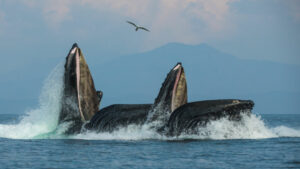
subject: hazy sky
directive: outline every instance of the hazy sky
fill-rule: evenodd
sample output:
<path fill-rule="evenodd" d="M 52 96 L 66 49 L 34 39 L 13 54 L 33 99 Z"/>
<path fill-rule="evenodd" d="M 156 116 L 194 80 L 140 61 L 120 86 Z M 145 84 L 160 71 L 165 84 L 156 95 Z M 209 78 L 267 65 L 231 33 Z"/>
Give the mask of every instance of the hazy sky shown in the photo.
<path fill-rule="evenodd" d="M 66 53 L 71 44 L 75 41 L 88 50 L 103 54 L 103 58 L 118 54 L 134 53 L 151 49 L 170 42 L 179 42 L 190 44 L 208 43 L 218 49 L 243 58 L 260 59 L 286 63 L 300 64 L 300 32 L 300 1 L 296 0 L 198 0 L 123 0 L 116 1 L 106 0 L 0 0 L 0 32 L 1 70 L 8 69 L 13 69 L 14 60 L 19 59 L 24 65 L 24 52 L 33 54 L 26 55 L 26 60 L 34 59 L 34 54 L 44 53 L 44 57 L 51 57 L 49 50 L 57 50 L 57 54 Z M 133 28 L 125 22 L 127 19 L 149 28 L 152 32 L 134 32 Z"/>

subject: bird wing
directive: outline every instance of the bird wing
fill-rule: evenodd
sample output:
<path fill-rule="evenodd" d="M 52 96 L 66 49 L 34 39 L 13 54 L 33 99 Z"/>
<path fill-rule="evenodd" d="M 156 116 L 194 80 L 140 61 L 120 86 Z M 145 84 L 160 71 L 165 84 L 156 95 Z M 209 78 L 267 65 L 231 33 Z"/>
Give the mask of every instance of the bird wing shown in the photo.
<path fill-rule="evenodd" d="M 142 29 L 149 32 L 151 31 L 143 27 L 139 27 L 137 28 Z"/>
<path fill-rule="evenodd" d="M 128 21 L 126 22 L 128 23 L 136 27 L 138 26 L 132 22 Z"/>

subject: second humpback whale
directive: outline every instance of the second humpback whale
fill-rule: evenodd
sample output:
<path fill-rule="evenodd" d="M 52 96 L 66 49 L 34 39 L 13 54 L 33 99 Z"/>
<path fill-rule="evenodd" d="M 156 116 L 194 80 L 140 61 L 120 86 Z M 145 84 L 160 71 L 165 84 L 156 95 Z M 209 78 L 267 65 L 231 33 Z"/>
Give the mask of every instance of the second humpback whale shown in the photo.
<path fill-rule="evenodd" d="M 135 124 L 140 125 L 154 121 L 161 121 L 162 123 L 166 123 L 172 111 L 184 104 L 187 103 L 187 89 L 185 75 L 184 70 L 180 62 L 175 67 L 171 69 L 162 85 L 162 86 L 156 99 L 155 100 L 154 104 L 117 104 L 111 105 L 102 109 L 94 115 L 90 122 L 85 125 L 85 129 L 96 130 L 102 132 L 107 131 L 111 132 L 121 127 L 125 127 L 131 124 Z"/>

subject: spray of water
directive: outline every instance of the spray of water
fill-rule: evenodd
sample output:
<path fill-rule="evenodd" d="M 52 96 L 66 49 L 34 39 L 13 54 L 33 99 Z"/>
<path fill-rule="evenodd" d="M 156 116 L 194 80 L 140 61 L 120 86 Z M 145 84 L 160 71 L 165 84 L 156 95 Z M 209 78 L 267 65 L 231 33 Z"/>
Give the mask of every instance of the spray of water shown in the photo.
<path fill-rule="evenodd" d="M 199 127 L 198 129 L 198 133 L 195 135 L 187 135 L 183 134 L 178 138 L 200 139 L 259 139 L 268 138 L 281 137 L 275 133 L 269 128 L 265 125 L 261 117 L 254 114 L 248 115 L 243 113 L 240 121 L 232 121 L 227 118 L 229 117 L 225 117 L 215 121 L 211 121 L 204 127 Z"/>
<path fill-rule="evenodd" d="M 19 139 L 26 139 L 38 137 L 43 134 L 52 132 L 56 129 L 57 125 L 60 108 L 60 104 L 62 96 L 63 84 L 63 75 L 64 71 L 63 62 L 57 65 L 44 82 L 41 94 L 39 100 L 39 105 L 37 109 L 30 110 L 23 116 L 18 124 L 4 125 L 0 124 L 0 137 Z"/>
<path fill-rule="evenodd" d="M 147 128 L 152 129 L 158 129 L 164 126 L 165 122 L 166 124 L 169 118 L 171 113 L 165 110 L 163 107 L 164 107 L 161 102 L 154 107 L 152 107 L 150 111 L 148 113 L 147 119 L 144 126 L 147 126 Z"/>

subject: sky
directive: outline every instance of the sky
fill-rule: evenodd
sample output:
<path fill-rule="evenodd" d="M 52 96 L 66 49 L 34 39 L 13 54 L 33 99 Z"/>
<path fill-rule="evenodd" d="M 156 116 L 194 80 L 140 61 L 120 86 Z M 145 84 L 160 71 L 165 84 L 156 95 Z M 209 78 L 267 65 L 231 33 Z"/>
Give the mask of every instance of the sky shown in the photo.
<path fill-rule="evenodd" d="M 36 99 L 40 92 L 32 93 L 33 89 L 40 90 L 43 81 L 49 73 L 59 62 L 63 61 L 73 43 L 77 42 L 81 48 L 89 64 L 95 71 L 99 65 L 90 61 L 95 61 L 103 63 L 110 63 L 119 57 L 152 50 L 167 44 L 175 42 L 190 45 L 206 44 L 213 47 L 219 51 L 232 55 L 240 59 L 274 62 L 276 63 L 300 66 L 300 0 L 141 0 L 36 0 L 0 0 L 0 86 L 6 86 L 0 90 L 0 99 L 18 96 L 19 93 L 27 96 L 20 96 L 20 98 L 27 98 Z M 150 32 L 141 31 L 135 32 L 134 27 L 125 22 L 130 21 L 150 29 Z"/>
<path fill-rule="evenodd" d="M 116 1 L 104 0 L 5 0 L 0 0 L 0 50 L 5 56 L 1 55 L 1 71 L 8 71 L 17 67 L 14 60 L 19 59 L 21 64 L 38 56 L 21 56 L 23 51 L 34 54 L 47 53 L 43 57 L 53 57 L 48 54 L 50 49 L 56 49 L 57 54 L 65 54 L 72 42 L 77 42 L 87 50 L 98 51 L 103 54 L 103 60 L 119 55 L 130 54 L 150 50 L 171 42 L 177 42 L 187 44 L 197 44 L 206 43 L 220 50 L 234 55 L 241 58 L 260 60 L 266 60 L 283 63 L 294 64 L 300 64 L 300 32 L 300 1 L 296 0 L 182 0 L 122 0 Z M 125 22 L 128 20 L 149 28 L 151 32 L 135 32 L 133 28 Z"/>

